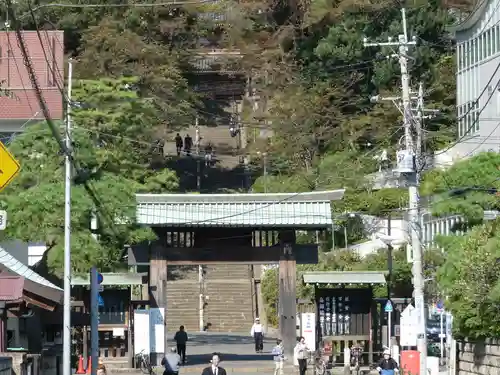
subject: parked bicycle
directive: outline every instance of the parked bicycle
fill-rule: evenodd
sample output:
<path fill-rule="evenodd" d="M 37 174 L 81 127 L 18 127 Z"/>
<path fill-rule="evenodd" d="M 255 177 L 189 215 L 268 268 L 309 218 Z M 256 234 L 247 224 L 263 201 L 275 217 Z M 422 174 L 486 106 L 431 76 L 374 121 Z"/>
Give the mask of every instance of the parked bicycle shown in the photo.
<path fill-rule="evenodd" d="M 363 348 L 362 347 L 358 345 L 354 345 L 351 349 L 351 363 L 352 373 L 356 375 L 360 375 L 361 371 L 361 365 L 363 352 Z"/>
<path fill-rule="evenodd" d="M 328 369 L 328 360 L 319 349 L 318 351 L 310 352 L 310 353 L 308 361 L 308 365 L 314 366 L 314 373 L 317 375 L 324 375 L 327 373 Z"/>
<path fill-rule="evenodd" d="M 150 361 L 149 353 L 148 355 L 143 349 L 141 352 L 136 355 L 136 362 L 142 373 L 146 375 L 153 375 L 154 371 Z"/>

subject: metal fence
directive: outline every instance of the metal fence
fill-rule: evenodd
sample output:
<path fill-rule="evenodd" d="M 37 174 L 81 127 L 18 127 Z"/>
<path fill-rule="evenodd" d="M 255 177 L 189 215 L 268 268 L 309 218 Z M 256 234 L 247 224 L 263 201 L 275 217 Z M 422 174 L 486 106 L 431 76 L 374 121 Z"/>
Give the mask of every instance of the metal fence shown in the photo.
<path fill-rule="evenodd" d="M 8 357 L 0 357 L 0 375 L 11 375 L 12 369 L 12 358 Z"/>

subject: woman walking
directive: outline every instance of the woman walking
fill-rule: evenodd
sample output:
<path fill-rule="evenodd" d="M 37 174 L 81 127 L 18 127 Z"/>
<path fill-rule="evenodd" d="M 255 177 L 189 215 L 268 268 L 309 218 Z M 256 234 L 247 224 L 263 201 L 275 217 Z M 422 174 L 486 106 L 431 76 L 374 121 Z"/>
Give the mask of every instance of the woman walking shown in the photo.
<path fill-rule="evenodd" d="M 305 338 L 301 336 L 295 347 L 294 352 L 294 354 L 297 359 L 297 360 L 299 367 L 299 375 L 305 375 L 307 370 L 307 362 L 309 354 L 309 350 L 310 351 L 305 342 Z"/>

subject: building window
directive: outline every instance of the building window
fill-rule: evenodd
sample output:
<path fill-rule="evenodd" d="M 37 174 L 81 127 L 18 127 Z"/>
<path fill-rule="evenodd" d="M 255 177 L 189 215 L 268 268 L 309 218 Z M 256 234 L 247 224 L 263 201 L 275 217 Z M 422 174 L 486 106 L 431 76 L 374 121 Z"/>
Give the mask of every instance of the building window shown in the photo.
<path fill-rule="evenodd" d="M 461 104 L 457 109 L 458 127 L 458 133 L 459 137 L 462 137 L 463 135 L 463 117 L 462 119 L 463 113 L 463 107 Z"/>
<path fill-rule="evenodd" d="M 473 134 L 479 130 L 479 101 L 470 101 L 458 107 L 458 136 L 461 137 L 467 136 Z"/>
<path fill-rule="evenodd" d="M 485 34 L 487 35 L 485 37 L 486 41 L 486 57 L 490 57 L 492 54 L 492 30 L 490 29 L 488 30 L 487 30 Z"/>
<path fill-rule="evenodd" d="M 495 55 L 497 52 L 496 37 L 497 31 L 496 27 L 493 27 L 491 30 L 491 50 L 492 55 Z"/>
<path fill-rule="evenodd" d="M 486 57 L 486 40 L 485 35 L 483 32 L 480 36 L 480 61 L 484 60 Z"/>
<path fill-rule="evenodd" d="M 499 51 L 500 53 L 500 25 L 497 25 L 494 27 L 495 31 L 495 39 L 494 41 L 497 54 Z"/>
<path fill-rule="evenodd" d="M 465 69 L 470 67 L 471 65 L 471 41 L 467 41 L 464 47 L 465 47 L 464 50 L 463 54 L 464 56 L 464 67 Z"/>
<path fill-rule="evenodd" d="M 463 46 L 462 44 L 458 44 L 457 47 L 457 67 L 458 71 L 462 70 L 462 64 L 463 66 L 462 59 L 462 54 Z"/>
<path fill-rule="evenodd" d="M 473 64 L 479 62 L 479 42 L 478 38 L 474 38 L 472 41 L 473 59 Z"/>

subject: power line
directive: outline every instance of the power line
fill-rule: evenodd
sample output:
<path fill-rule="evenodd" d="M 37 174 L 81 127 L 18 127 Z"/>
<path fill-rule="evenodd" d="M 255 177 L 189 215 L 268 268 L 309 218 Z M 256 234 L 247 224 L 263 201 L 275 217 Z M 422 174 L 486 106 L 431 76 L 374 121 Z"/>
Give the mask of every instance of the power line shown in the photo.
<path fill-rule="evenodd" d="M 41 108 L 43 114 L 51 132 L 63 153 L 69 156 L 74 167 L 78 174 L 83 174 L 81 169 L 76 161 L 72 152 L 66 145 L 52 119 L 41 90 L 27 50 L 20 26 L 19 22 L 13 9 L 12 0 L 6 0 L 7 4 L 7 9 L 13 24 L 13 26 L 20 49 L 23 56 L 24 64 L 26 68 Z M 86 191 L 95 205 L 98 212 L 103 220 L 110 221 L 112 226 L 114 225 L 114 218 L 110 220 L 108 216 L 105 212 L 99 199 L 89 182 L 86 179 L 83 184 Z"/>
<path fill-rule="evenodd" d="M 173 6 L 192 5 L 210 3 L 215 3 L 215 0 L 194 0 L 192 1 L 177 1 L 169 2 L 147 3 L 121 3 L 99 4 L 78 4 L 56 3 L 52 3 L 39 5 L 33 8 L 33 11 L 37 11 L 44 8 L 51 8 L 55 7 L 66 8 L 130 8 L 149 8 L 160 7 Z M 29 12 L 19 16 L 19 21 L 30 15 Z"/>

